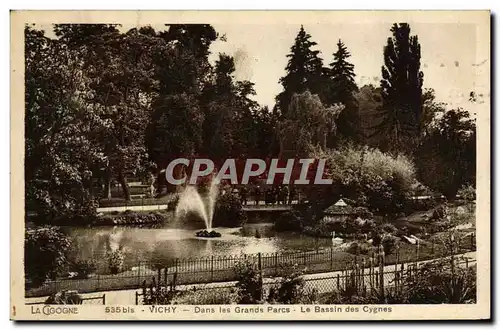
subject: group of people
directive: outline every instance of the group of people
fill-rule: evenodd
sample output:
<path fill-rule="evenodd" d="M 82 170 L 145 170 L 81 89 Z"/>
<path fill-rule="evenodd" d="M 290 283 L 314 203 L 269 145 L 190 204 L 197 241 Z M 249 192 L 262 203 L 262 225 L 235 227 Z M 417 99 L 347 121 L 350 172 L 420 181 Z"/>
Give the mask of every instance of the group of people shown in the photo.
<path fill-rule="evenodd" d="M 244 185 L 239 187 L 236 191 L 240 197 L 241 201 L 243 205 L 248 205 L 250 201 L 255 201 L 255 204 L 258 205 L 263 201 L 266 205 L 269 204 L 283 204 L 281 205 L 292 204 L 293 200 L 297 199 L 297 191 L 293 186 L 281 185 L 270 186 L 264 185 L 265 186 L 257 185 Z"/>

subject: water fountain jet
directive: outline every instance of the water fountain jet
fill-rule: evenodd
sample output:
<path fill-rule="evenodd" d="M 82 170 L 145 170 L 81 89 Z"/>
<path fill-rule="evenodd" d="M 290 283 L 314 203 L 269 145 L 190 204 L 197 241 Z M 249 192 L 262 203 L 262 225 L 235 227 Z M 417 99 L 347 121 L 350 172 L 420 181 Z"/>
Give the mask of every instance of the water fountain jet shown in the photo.
<path fill-rule="evenodd" d="M 181 193 L 178 204 L 175 211 L 175 215 L 176 219 L 185 219 L 190 213 L 202 218 L 205 224 L 205 229 L 196 233 L 196 237 L 220 237 L 220 234 L 212 230 L 212 223 L 215 210 L 215 205 L 218 194 L 218 182 L 212 179 L 207 196 L 207 205 L 205 205 L 203 199 L 197 190 L 195 186 L 187 186 L 185 190 Z"/>

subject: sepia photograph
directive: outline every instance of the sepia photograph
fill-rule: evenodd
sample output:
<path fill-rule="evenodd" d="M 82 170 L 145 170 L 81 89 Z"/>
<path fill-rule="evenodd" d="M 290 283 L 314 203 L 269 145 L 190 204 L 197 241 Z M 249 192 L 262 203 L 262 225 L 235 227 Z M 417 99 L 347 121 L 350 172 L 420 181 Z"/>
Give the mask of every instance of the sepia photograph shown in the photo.
<path fill-rule="evenodd" d="M 12 97 L 11 319 L 67 319 L 301 319 L 305 320 L 356 319 L 434 319 L 486 319 L 490 317 L 490 11 L 484 11 L 190 12 L 62 12 L 12 11 L 11 15 Z"/>

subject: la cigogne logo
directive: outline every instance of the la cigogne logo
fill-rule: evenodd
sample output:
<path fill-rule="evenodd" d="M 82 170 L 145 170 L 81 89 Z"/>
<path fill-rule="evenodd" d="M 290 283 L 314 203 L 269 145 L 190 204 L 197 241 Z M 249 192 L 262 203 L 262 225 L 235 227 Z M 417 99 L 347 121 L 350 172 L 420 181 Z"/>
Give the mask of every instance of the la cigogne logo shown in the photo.
<path fill-rule="evenodd" d="M 326 159 L 314 159 L 310 158 L 300 159 L 281 159 L 277 158 L 267 159 L 250 158 L 246 159 L 242 159 L 228 158 L 221 161 L 205 158 L 175 158 L 169 162 L 167 166 L 161 171 L 165 176 L 167 182 L 172 185 L 194 185 L 202 181 L 209 179 L 219 183 L 224 182 L 232 184 L 248 184 L 257 179 L 268 184 L 319 185 L 327 185 L 332 184 L 332 180 L 325 177 L 326 163 Z"/>

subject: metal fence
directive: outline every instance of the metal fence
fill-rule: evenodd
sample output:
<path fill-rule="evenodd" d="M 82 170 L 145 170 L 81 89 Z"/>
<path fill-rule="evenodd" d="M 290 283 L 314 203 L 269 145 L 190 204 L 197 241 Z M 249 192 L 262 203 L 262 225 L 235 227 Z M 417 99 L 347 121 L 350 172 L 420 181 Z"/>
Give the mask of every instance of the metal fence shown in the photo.
<path fill-rule="evenodd" d="M 436 261 L 427 261 L 386 265 L 383 254 L 379 254 L 370 263 L 368 267 L 364 268 L 358 263 L 351 263 L 348 269 L 326 274 L 305 275 L 301 293 L 295 297 L 298 301 L 291 301 L 287 303 L 308 304 L 312 303 L 329 304 L 351 302 L 352 297 L 365 298 L 371 296 L 380 299 L 397 297 L 415 281 L 425 267 L 442 270 L 443 268 L 437 268 Z M 238 302 L 236 283 L 212 283 L 192 285 L 176 285 L 174 276 L 167 278 L 153 277 L 147 286 L 145 281 L 142 288 L 135 293 L 135 305 L 145 304 L 144 297 L 152 298 L 160 290 L 174 292 L 169 301 L 160 300 L 166 295 L 157 295 L 161 299 L 153 304 L 171 303 L 184 305 L 209 304 L 232 304 Z M 283 283 L 281 277 L 268 278 L 262 275 L 260 301 L 265 302 L 272 302 L 272 291 L 276 292 Z M 450 272 L 460 277 L 458 269 L 468 269 L 476 263 L 467 257 L 450 256 L 439 260 L 443 264 L 456 270 Z"/>
<path fill-rule="evenodd" d="M 255 264 L 259 265 L 259 269 L 264 277 L 278 277 L 283 268 L 289 268 L 295 265 L 305 268 L 305 274 L 333 272 L 349 269 L 353 263 L 358 264 L 363 268 L 369 267 L 370 262 L 374 257 L 374 251 L 367 252 L 360 249 L 348 252 L 332 247 L 306 251 L 300 251 L 281 253 L 261 253 L 248 255 L 228 256 L 213 256 L 189 259 L 174 259 L 166 264 L 140 260 L 127 262 L 136 265 L 116 274 L 104 272 L 88 278 L 76 279 L 59 279 L 48 282 L 39 287 L 26 290 L 26 297 L 46 296 L 64 290 L 77 290 L 81 293 L 130 289 L 140 288 L 144 280 L 150 280 L 154 275 L 158 278 L 167 278 L 176 274 L 176 284 L 180 285 L 236 281 L 236 275 L 234 269 L 237 263 L 246 259 Z M 385 256 L 385 265 L 399 264 L 413 261 L 428 260 L 450 255 L 450 251 L 440 242 L 431 241 L 424 244 L 418 244 L 414 245 L 406 244 L 400 248 L 396 248 Z M 453 253 L 459 254 L 475 250 L 475 234 L 472 232 L 467 235 L 456 239 L 456 247 Z M 100 256 L 101 261 L 105 260 L 106 256 Z"/>

